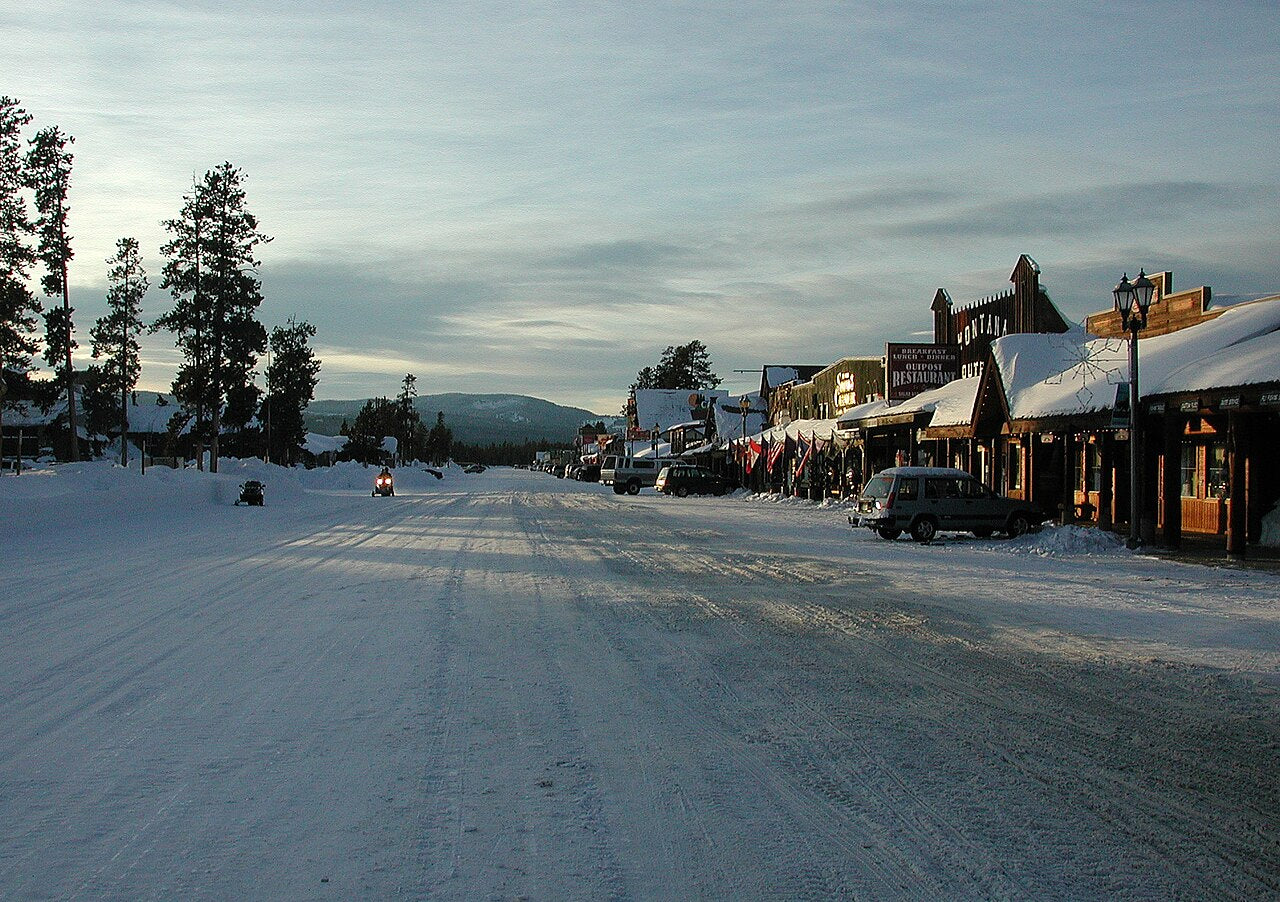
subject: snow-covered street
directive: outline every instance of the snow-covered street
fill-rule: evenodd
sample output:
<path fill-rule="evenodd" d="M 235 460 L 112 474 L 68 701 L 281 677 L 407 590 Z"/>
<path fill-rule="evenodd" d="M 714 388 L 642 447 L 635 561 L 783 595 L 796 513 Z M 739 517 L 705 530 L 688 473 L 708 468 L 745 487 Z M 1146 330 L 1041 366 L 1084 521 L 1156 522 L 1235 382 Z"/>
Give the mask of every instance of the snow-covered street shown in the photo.
<path fill-rule="evenodd" d="M 5 899 L 379 898 L 682 899 L 1157 899 L 1274 898 L 1280 891 L 1280 581 L 1274 573 L 1168 563 L 1062 530 L 1013 541 L 950 538 L 926 547 L 848 529 L 841 506 L 628 495 L 527 471 L 398 475 L 395 498 L 370 498 L 371 471 L 246 471 L 268 482 L 265 508 L 234 507 L 236 476 L 150 471 L 145 478 L 88 465 L 0 480 L 0 527 L 6 564 L 0 607 L 0 894 Z"/>

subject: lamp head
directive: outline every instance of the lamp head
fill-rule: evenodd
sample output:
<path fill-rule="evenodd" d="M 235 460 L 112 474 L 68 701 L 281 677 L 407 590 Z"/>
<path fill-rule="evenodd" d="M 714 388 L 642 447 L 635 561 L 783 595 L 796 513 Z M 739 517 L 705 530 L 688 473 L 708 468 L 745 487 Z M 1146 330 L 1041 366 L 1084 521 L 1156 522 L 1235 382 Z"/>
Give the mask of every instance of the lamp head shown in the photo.
<path fill-rule="evenodd" d="M 1145 271 L 1140 269 L 1139 277 L 1134 281 L 1133 286 L 1138 314 L 1140 318 L 1140 326 L 1145 327 L 1150 307 L 1152 303 L 1156 284 L 1146 276 Z"/>

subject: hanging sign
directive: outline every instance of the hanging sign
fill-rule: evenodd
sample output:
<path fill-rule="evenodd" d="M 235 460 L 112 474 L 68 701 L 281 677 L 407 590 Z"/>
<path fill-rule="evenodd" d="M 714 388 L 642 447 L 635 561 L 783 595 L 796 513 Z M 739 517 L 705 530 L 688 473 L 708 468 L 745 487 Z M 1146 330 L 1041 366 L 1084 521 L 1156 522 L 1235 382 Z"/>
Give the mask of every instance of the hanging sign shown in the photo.
<path fill-rule="evenodd" d="M 1117 383 L 1116 395 L 1112 410 L 1110 429 L 1129 429 L 1131 425 L 1130 396 L 1129 382 Z"/>

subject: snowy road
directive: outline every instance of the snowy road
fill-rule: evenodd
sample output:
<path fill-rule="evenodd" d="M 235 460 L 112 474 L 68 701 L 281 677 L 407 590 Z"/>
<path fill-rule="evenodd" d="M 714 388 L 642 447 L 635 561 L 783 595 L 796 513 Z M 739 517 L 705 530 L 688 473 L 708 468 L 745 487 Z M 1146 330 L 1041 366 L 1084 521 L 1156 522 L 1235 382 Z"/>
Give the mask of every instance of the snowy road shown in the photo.
<path fill-rule="evenodd" d="M 7 899 L 350 898 L 712 899 L 1273 898 L 1280 892 L 1280 583 L 1272 576 L 1107 556 L 1043 557 L 971 540 L 924 547 L 849 532 L 839 511 L 727 499 L 631 498 L 529 472 L 491 471 L 477 478 L 402 488 L 397 498 L 370 499 L 365 491 L 298 492 L 262 509 L 157 502 L 116 513 L 90 504 L 3 508 L 6 575 L 0 597 L 0 897 Z"/>

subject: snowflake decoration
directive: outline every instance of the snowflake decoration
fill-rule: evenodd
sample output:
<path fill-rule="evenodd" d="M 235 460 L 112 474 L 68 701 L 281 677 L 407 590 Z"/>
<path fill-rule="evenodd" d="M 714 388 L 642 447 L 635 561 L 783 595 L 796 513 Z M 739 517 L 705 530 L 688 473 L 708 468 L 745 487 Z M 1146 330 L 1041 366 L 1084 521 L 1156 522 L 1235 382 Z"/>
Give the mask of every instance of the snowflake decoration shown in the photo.
<path fill-rule="evenodd" d="M 1050 344 L 1059 354 L 1059 359 L 1065 362 L 1065 369 L 1045 379 L 1046 384 L 1059 385 L 1068 380 L 1081 382 L 1080 388 L 1075 392 L 1075 397 L 1083 410 L 1091 409 L 1094 403 L 1095 395 L 1091 387 L 1101 382 L 1113 386 L 1124 384 L 1127 380 L 1128 368 L 1124 340 L 1093 338 L 1083 342 L 1073 341 L 1065 335 L 1051 335 Z"/>

